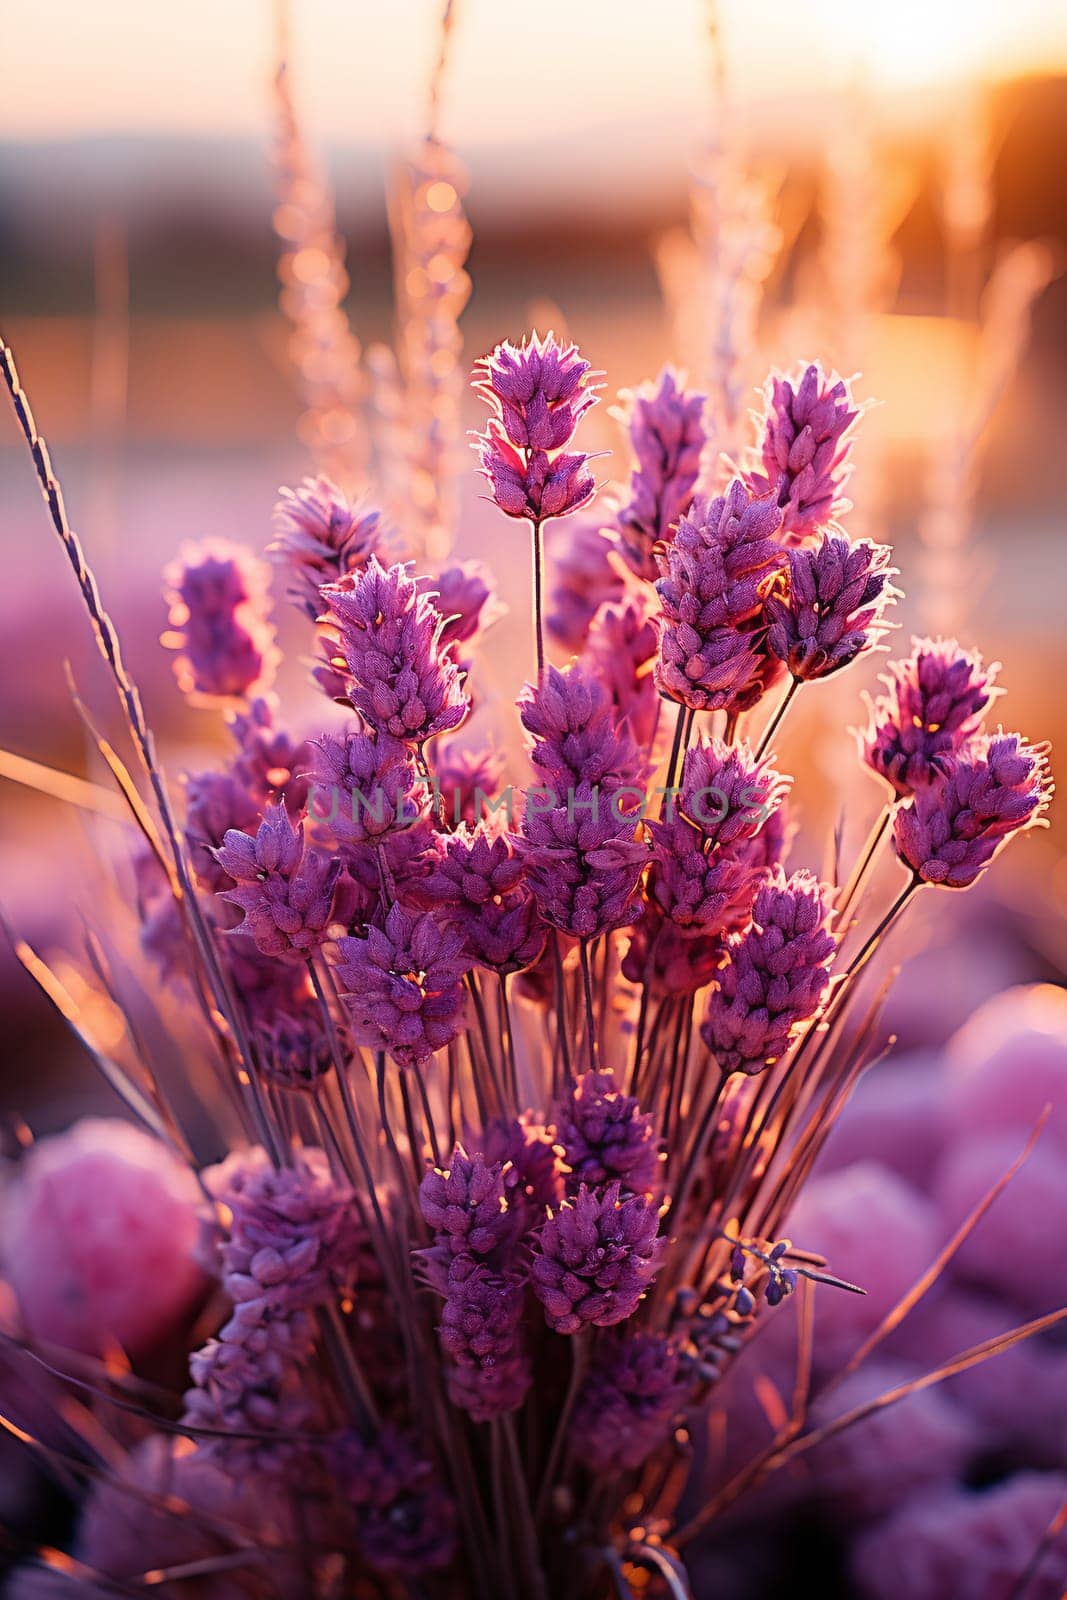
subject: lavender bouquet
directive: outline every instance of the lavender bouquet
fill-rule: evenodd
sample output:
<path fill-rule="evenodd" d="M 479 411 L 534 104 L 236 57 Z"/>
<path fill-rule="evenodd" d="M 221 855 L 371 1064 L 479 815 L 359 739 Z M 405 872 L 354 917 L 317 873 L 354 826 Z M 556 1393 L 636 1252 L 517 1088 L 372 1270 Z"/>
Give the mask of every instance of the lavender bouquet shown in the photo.
<path fill-rule="evenodd" d="M 897 593 L 888 549 L 844 532 L 845 486 L 858 411 L 847 384 L 813 364 L 770 383 L 756 442 L 733 476 L 717 463 L 702 396 L 667 371 L 625 410 L 634 470 L 590 523 L 597 484 L 579 429 L 599 393 L 575 345 L 535 335 L 479 361 L 474 382 L 490 413 L 475 450 L 493 502 L 533 551 L 532 675 L 517 701 L 530 764 L 511 774 L 464 732 L 478 688 L 478 639 L 498 613 L 489 576 L 473 563 L 430 568 L 387 540 L 383 518 L 321 476 L 281 493 L 271 554 L 317 648 L 313 676 L 332 706 L 309 737 L 286 733 L 271 685 L 277 659 L 264 564 L 224 543 L 190 549 L 169 572 L 170 633 L 181 691 L 227 716 L 233 753 L 222 769 L 186 774 L 183 804 L 167 788 L 144 712 L 6 346 L 4 372 L 52 516 L 116 686 L 150 794 L 103 744 L 143 838 L 136 866 L 141 945 L 162 993 L 181 997 L 183 1087 L 157 1068 L 132 1020 L 121 1060 L 99 1046 L 57 977 L 24 945 L 19 951 L 143 1127 L 92 1123 L 32 1150 L 14 1181 L 5 1230 L 5 1272 L 13 1290 L 4 1426 L 81 1508 L 62 1549 L 25 1532 L 13 1594 L 577 1596 L 690 1593 L 686 1550 L 739 1496 L 807 1447 L 901 1396 L 889 1391 L 816 1428 L 808 1423 L 814 1295 L 854 1296 L 812 1239 L 785 1236 L 794 1203 L 876 1038 L 872 1003 L 854 997 L 885 932 L 918 893 L 970 886 L 1011 836 L 1039 823 L 1051 792 L 1045 748 L 985 726 L 997 689 L 979 657 L 946 640 L 921 640 L 890 668 L 859 747 L 886 800 L 866 850 L 836 884 L 787 860 L 789 783 L 772 752 L 789 707 L 882 642 Z M 701 1473 L 723 1378 L 782 1300 L 800 1301 L 795 1399 L 770 1445 L 712 1494 Z M 577 562 L 546 602 L 543 542 L 547 523 Z M 959 1372 L 1055 1320 L 1045 1317 L 959 1354 L 942 1370 Z M 899 890 L 888 904 L 869 905 L 874 868 L 888 848 L 899 859 Z M 547 662 L 546 632 L 574 651 L 565 667 Z"/>

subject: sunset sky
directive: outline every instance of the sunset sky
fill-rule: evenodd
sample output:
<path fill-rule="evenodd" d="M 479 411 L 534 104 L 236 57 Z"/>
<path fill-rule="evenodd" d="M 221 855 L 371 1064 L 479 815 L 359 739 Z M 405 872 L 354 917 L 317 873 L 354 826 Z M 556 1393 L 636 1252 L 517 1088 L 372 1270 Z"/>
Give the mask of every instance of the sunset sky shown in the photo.
<path fill-rule="evenodd" d="M 256 134 L 263 129 L 265 84 L 272 48 L 272 0 L 183 0 L 180 5 L 124 0 L 1 0 L 0 31 L 5 87 L 0 102 L 0 136 L 7 141 L 106 133 Z M 646 136 L 697 117 L 708 86 L 702 0 L 536 0 L 460 0 L 445 132 L 461 146 L 519 144 L 621 121 Z M 793 97 L 862 78 L 892 91 L 909 90 L 913 110 L 959 79 L 1057 67 L 1067 61 L 1067 13 L 1039 0 L 970 0 L 896 0 L 890 7 L 851 0 L 727 0 L 721 9 L 736 96 L 784 116 Z M 310 119 L 321 137 L 373 146 L 390 144 L 412 129 L 429 68 L 438 0 L 297 0 L 293 7 L 294 64 Z"/>

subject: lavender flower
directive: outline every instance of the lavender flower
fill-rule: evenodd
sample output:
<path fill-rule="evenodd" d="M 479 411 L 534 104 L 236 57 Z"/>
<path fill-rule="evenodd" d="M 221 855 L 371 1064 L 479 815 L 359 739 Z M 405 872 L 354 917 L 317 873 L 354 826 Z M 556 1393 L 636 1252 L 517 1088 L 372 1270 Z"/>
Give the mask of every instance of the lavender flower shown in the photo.
<path fill-rule="evenodd" d="M 483 823 L 474 829 L 462 825 L 444 839 L 442 856 L 426 883 L 426 892 L 437 899 L 440 917 L 459 932 L 471 961 L 503 975 L 523 970 L 537 960 L 544 948 L 547 934 L 525 880 L 524 868 L 510 836 L 500 833 L 493 835 Z"/>
<path fill-rule="evenodd" d="M 448 1376 L 450 1398 L 477 1421 L 486 1421 L 516 1409 L 523 1403 L 531 1382 L 531 1366 L 523 1350 L 521 1328 L 525 1279 L 516 1272 L 496 1273 L 468 1256 L 454 1257 L 449 1268 L 439 1333 L 441 1347 L 453 1364 Z"/>
<path fill-rule="evenodd" d="M 312 743 L 310 816 L 335 838 L 346 845 L 374 843 L 411 827 L 425 810 L 425 791 L 418 791 L 414 763 L 409 746 L 387 734 L 373 735 L 351 732 L 339 736 L 325 735 Z"/>
<path fill-rule="evenodd" d="M 551 332 L 542 339 L 535 332 L 517 348 L 505 341 L 475 364 L 475 388 L 495 411 L 510 442 L 521 449 L 552 452 L 563 448 L 572 438 L 579 419 L 596 403 L 597 395 L 588 385 L 591 365 L 581 357 L 575 345 L 561 345 Z"/>
<path fill-rule="evenodd" d="M 248 1471 L 251 1458 L 257 1470 L 284 1469 L 293 1436 L 306 1432 L 317 1420 L 313 1396 L 305 1381 L 304 1370 L 312 1360 L 314 1348 L 310 1322 L 304 1312 L 251 1314 L 233 1316 L 217 1339 L 211 1339 L 188 1359 L 192 1387 L 185 1393 L 185 1424 L 205 1431 L 202 1447 L 227 1470 L 238 1474 Z"/>
<path fill-rule="evenodd" d="M 635 836 L 635 821 L 631 815 L 619 815 L 610 801 L 585 784 L 569 795 L 567 805 L 543 809 L 528 796 L 522 824 L 521 856 L 526 868 L 527 881 L 544 921 L 573 937 L 592 938 L 632 921 L 642 911 L 638 885 L 648 858 L 646 847 Z"/>
<path fill-rule="evenodd" d="M 647 773 L 647 761 L 625 728 L 618 728 L 607 694 L 598 679 L 581 662 L 572 662 L 564 671 L 549 666 L 536 687 L 526 686 L 519 702 L 522 725 L 533 737 L 531 759 L 560 800 L 584 785 L 604 790 L 605 806 L 616 791 L 641 785 Z"/>
<path fill-rule="evenodd" d="M 485 1161 L 500 1163 L 508 1209 L 517 1217 L 524 1231 L 540 1223 L 547 1208 L 555 1208 L 564 1197 L 563 1168 L 555 1127 L 545 1124 L 537 1114 L 526 1110 L 518 1118 L 505 1117 L 493 1119 L 486 1128 L 483 1141 Z"/>
<path fill-rule="evenodd" d="M 319 591 L 324 585 L 333 584 L 365 567 L 371 555 L 379 555 L 383 549 L 379 512 L 349 500 L 327 475 L 303 479 L 296 489 L 281 488 L 274 514 L 275 537 L 267 552 L 286 570 L 286 598 L 314 622 L 323 610 Z"/>
<path fill-rule="evenodd" d="M 294 826 L 283 804 L 268 806 L 255 836 L 230 829 L 215 854 L 220 867 L 237 885 L 221 894 L 245 913 L 235 932 L 250 934 L 261 954 L 306 962 L 327 939 L 335 910 L 335 894 L 343 862 L 314 848 L 305 850 L 303 823 Z"/>
<path fill-rule="evenodd" d="M 269 613 L 267 569 L 243 548 L 218 541 L 186 549 L 181 560 L 167 569 L 170 632 L 164 635 L 164 643 L 180 652 L 175 664 L 180 686 L 185 693 L 214 698 L 244 697 L 266 686 L 273 675 L 276 659 Z"/>
<path fill-rule="evenodd" d="M 1053 792 L 1045 746 L 1030 746 L 1017 734 L 976 737 L 956 755 L 945 758 L 945 770 L 894 815 L 894 843 L 900 859 L 924 882 L 958 889 L 974 883 L 1009 836 L 1039 823 Z"/>
<path fill-rule="evenodd" d="M 664 617 L 656 680 L 661 692 L 693 709 L 743 710 L 756 702 L 766 685 L 768 666 L 760 617 L 765 584 L 782 558 L 776 537 L 782 516 L 771 498 L 753 499 L 740 480 L 734 480 L 725 495 L 710 502 L 696 501 L 689 516 L 681 519 L 672 545 L 656 555 L 662 575 L 656 584 Z"/>
<path fill-rule="evenodd" d="M 565 451 L 582 416 L 598 399 L 586 382 L 591 369 L 573 345 L 560 345 L 550 333 L 542 340 L 536 334 L 517 348 L 505 342 L 475 365 L 475 388 L 494 412 L 485 432 L 475 440 L 483 473 L 490 484 L 495 502 L 506 515 L 528 519 L 538 525 L 549 518 L 569 514 L 584 505 L 596 490 L 586 455 Z"/>
<path fill-rule="evenodd" d="M 498 1262 L 515 1238 L 514 1220 L 508 1210 L 503 1162 L 489 1160 L 479 1152 L 470 1156 L 457 1144 L 447 1169 L 431 1169 L 422 1180 L 419 1193 L 420 1209 L 425 1220 L 434 1231 L 437 1250 L 444 1252 L 446 1272 L 447 1258 L 465 1255 Z M 443 1257 L 430 1253 L 430 1266 Z"/>
<path fill-rule="evenodd" d="M 409 1067 L 427 1059 L 457 1036 L 463 1026 L 464 1004 L 462 979 L 469 966 L 458 935 L 442 926 L 431 914 L 412 914 L 396 904 L 388 912 L 384 928 L 369 926 L 365 937 L 344 937 L 338 940 L 339 959 L 336 968 L 353 1036 L 358 1043 L 385 1050 L 400 1067 Z"/>
<path fill-rule="evenodd" d="M 667 1438 L 693 1387 L 693 1369 L 677 1342 L 658 1334 L 640 1333 L 605 1344 L 580 1393 L 571 1425 L 570 1445 L 577 1458 L 598 1475 L 638 1469 Z"/>
<path fill-rule="evenodd" d="M 692 746 L 685 755 L 677 807 L 681 815 L 698 829 L 706 843 L 719 848 L 755 838 L 780 807 L 793 781 L 777 772 L 768 758 L 758 759 L 745 741 L 731 747 L 714 738 Z"/>
<path fill-rule="evenodd" d="M 890 580 L 895 570 L 889 565 L 891 550 L 864 540 L 854 543 L 839 534 L 824 534 L 818 546 L 789 550 L 786 576 L 770 590 L 765 602 L 768 648 L 785 664 L 795 680 L 821 679 L 843 668 L 876 645 L 886 631 L 885 608 L 897 597 Z"/>
<path fill-rule="evenodd" d="M 336 650 L 328 666 L 347 675 L 349 700 L 375 730 L 416 745 L 460 724 L 469 705 L 462 691 L 461 674 L 449 651 L 441 647 L 442 617 L 403 564 L 384 569 L 373 555 L 360 575 L 323 588 L 327 630 L 336 637 Z"/>
<path fill-rule="evenodd" d="M 573 1202 L 567 1201 L 546 1220 L 536 1239 L 531 1271 L 533 1288 L 542 1303 L 549 1326 L 561 1334 L 577 1333 L 587 1326 L 612 1326 L 630 1317 L 655 1277 L 666 1242 L 657 1238 L 659 1217 L 656 1204 L 645 1195 L 622 1195 L 620 1183 L 615 1182 L 600 1191 L 581 1185 Z"/>
<path fill-rule="evenodd" d="M 800 543 L 849 507 L 841 494 L 851 472 L 849 434 L 859 414 L 846 382 L 833 374 L 825 375 L 818 363 L 811 363 L 793 380 L 775 374 L 767 381 L 759 465 L 744 472 L 745 482 L 755 495 L 773 494 L 782 512 L 780 539 L 789 544 Z"/>
<path fill-rule="evenodd" d="M 449 1566 L 455 1551 L 455 1510 L 452 1500 L 441 1487 L 439 1471 L 408 1436 L 386 1425 L 369 1442 L 350 1431 L 336 1441 L 332 1451 L 332 1476 L 351 1510 L 359 1551 L 373 1570 L 402 1578 L 417 1578 Z"/>
<path fill-rule="evenodd" d="M 577 1077 L 556 1112 L 556 1135 L 569 1170 L 566 1189 L 572 1197 L 583 1184 L 591 1187 L 618 1179 L 624 1192 L 651 1194 L 657 1189 L 661 1161 L 653 1116 L 642 1112 L 636 1097 L 623 1093 L 613 1072 L 592 1071 Z"/>
<path fill-rule="evenodd" d="M 595 480 L 588 466 L 590 458 L 587 454 L 561 451 L 553 457 L 538 449 L 531 450 L 524 456 L 509 444 L 500 426 L 492 420 L 478 440 L 479 458 L 482 472 L 490 486 L 495 504 L 506 515 L 539 524 L 552 518 L 566 516 L 580 509 L 592 499 L 596 489 Z"/>
<path fill-rule="evenodd" d="M 796 1030 L 815 1015 L 826 992 L 836 943 L 828 928 L 831 910 L 830 891 L 807 872 L 797 872 L 787 879 L 781 867 L 776 867 L 754 901 L 752 928 L 728 941 L 728 960 L 710 997 L 701 1035 L 723 1072 L 759 1073 L 788 1049 Z"/>
<path fill-rule="evenodd" d="M 626 501 L 616 516 L 624 558 L 638 576 L 650 582 L 658 575 L 652 547 L 659 541 L 668 540 L 680 517 L 689 510 L 706 439 L 703 417 L 706 396 L 685 390 L 672 370 L 665 368 L 657 380 L 621 397 L 629 404 L 623 414 L 636 460 Z"/>
<path fill-rule="evenodd" d="M 330 1174 L 327 1158 L 320 1149 L 304 1148 L 291 1165 L 276 1170 L 263 1150 L 238 1151 L 204 1174 L 206 1186 L 227 1219 L 227 1236 L 220 1251 L 226 1292 L 246 1312 L 254 1311 L 258 1320 L 304 1310 L 329 1301 L 339 1291 L 351 1287 L 363 1242 L 353 1191 Z"/>
<path fill-rule="evenodd" d="M 884 680 L 888 693 L 873 702 L 869 724 L 860 741 L 861 755 L 868 766 L 890 783 L 898 795 L 904 797 L 935 781 L 950 764 L 949 759 L 980 730 L 983 714 L 1001 690 L 993 685 L 998 666 L 985 667 L 978 653 L 966 651 L 953 640 L 913 638 L 911 657 L 890 664 Z"/>
<path fill-rule="evenodd" d="M 671 921 L 688 933 L 714 937 L 747 922 L 760 878 L 760 868 L 749 860 L 744 850 L 736 846 L 709 847 L 700 829 L 679 816 L 672 821 L 653 821 L 648 824 L 653 840 L 654 869 L 651 882 L 655 902 Z"/>

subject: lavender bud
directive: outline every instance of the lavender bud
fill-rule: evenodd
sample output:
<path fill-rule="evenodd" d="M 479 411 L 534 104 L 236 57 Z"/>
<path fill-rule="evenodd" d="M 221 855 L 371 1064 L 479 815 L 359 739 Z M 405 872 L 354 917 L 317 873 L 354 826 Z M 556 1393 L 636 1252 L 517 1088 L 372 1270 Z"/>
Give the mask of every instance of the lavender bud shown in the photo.
<path fill-rule="evenodd" d="M 755 898 L 752 927 L 728 941 L 728 958 L 709 1000 L 701 1035 L 723 1072 L 761 1073 L 788 1049 L 797 1029 L 816 1014 L 826 992 L 836 943 L 828 928 L 831 912 L 830 891 L 806 871 L 787 878 L 778 866 Z"/>
<path fill-rule="evenodd" d="M 412 913 L 395 904 L 388 912 L 384 928 L 369 926 L 365 937 L 343 937 L 338 940 L 339 959 L 336 968 L 353 1037 L 358 1043 L 386 1051 L 400 1067 L 408 1067 L 427 1059 L 454 1039 L 463 1027 L 464 1002 L 462 980 L 469 966 L 459 935 L 441 925 L 432 915 Z"/>
<path fill-rule="evenodd" d="M 442 732 L 455 728 L 465 717 L 469 705 L 462 689 L 462 675 L 449 650 L 440 645 L 444 619 L 403 564 L 385 568 L 372 555 L 360 574 L 323 588 L 324 624 L 334 641 L 327 666 L 345 676 L 348 698 L 374 730 L 418 745 Z"/>
<path fill-rule="evenodd" d="M 963 650 L 954 640 L 912 638 L 912 655 L 903 661 L 891 662 L 884 680 L 888 693 L 872 702 L 869 726 L 861 738 L 861 755 L 868 766 L 890 783 L 899 796 L 907 796 L 932 782 L 947 769 L 948 759 L 980 731 L 983 714 L 1001 690 L 993 685 L 998 666 L 985 667 L 979 654 Z"/>
<path fill-rule="evenodd" d="M 757 495 L 773 493 L 782 513 L 780 539 L 791 544 L 800 543 L 849 508 L 841 493 L 851 473 L 849 434 L 861 410 L 854 403 L 847 383 L 833 374 L 825 375 L 818 363 L 811 363 L 793 380 L 774 374 L 766 385 L 759 464 L 745 471 L 745 483 Z"/>
<path fill-rule="evenodd" d="M 661 1163 L 653 1116 L 642 1112 L 636 1098 L 622 1092 L 613 1072 L 588 1072 L 578 1077 L 559 1106 L 556 1117 L 557 1135 L 568 1168 L 567 1191 L 572 1197 L 583 1184 L 591 1186 L 619 1179 L 623 1192 L 652 1194 L 658 1186 Z"/>
<path fill-rule="evenodd" d="M 305 850 L 302 823 L 294 827 L 283 804 L 268 806 L 255 835 L 228 830 L 222 847 L 214 852 L 220 867 L 233 879 L 237 887 L 222 892 L 222 897 L 244 911 L 244 919 L 233 932 L 251 935 L 262 954 L 287 960 L 305 961 L 327 940 L 334 917 L 335 892 L 343 863 L 316 849 Z"/>
<path fill-rule="evenodd" d="M 163 642 L 180 652 L 175 665 L 180 687 L 187 694 L 216 698 L 246 697 L 255 689 L 264 689 L 273 675 L 277 657 L 269 622 L 268 569 L 243 548 L 218 541 L 187 549 L 180 560 L 167 569 L 170 632 L 164 635 Z"/>
<path fill-rule="evenodd" d="M 691 1366 L 677 1343 L 659 1334 L 641 1333 L 605 1344 L 580 1392 L 572 1421 L 570 1441 L 574 1455 L 593 1471 L 601 1474 L 636 1469 L 666 1440 L 694 1385 Z"/>
<path fill-rule="evenodd" d="M 545 1221 L 537 1237 L 531 1267 L 533 1289 L 544 1306 L 547 1323 L 558 1333 L 573 1334 L 588 1326 L 612 1326 L 631 1316 L 655 1276 L 666 1241 L 657 1238 L 659 1219 L 656 1204 L 644 1195 L 621 1195 L 621 1185 L 617 1181 L 598 1191 L 581 1185 L 573 1202 L 567 1201 Z"/>
<path fill-rule="evenodd" d="M 787 571 L 769 592 L 765 602 L 768 647 L 785 664 L 795 680 L 816 680 L 840 670 L 877 644 L 887 630 L 883 613 L 898 596 L 889 579 L 897 570 L 889 566 L 890 548 L 863 540 L 853 543 L 840 534 L 824 534 L 818 546 L 789 550 Z"/>
<path fill-rule="evenodd" d="M 285 598 L 314 622 L 323 610 L 319 591 L 326 584 L 336 583 L 364 567 L 371 556 L 381 554 L 382 544 L 379 512 L 350 501 L 326 475 L 303 479 L 296 489 L 282 488 L 274 511 L 275 537 L 267 552 L 286 571 Z"/>
<path fill-rule="evenodd" d="M 657 380 L 621 397 L 627 406 L 623 413 L 636 461 L 630 482 L 627 502 L 620 508 L 617 518 L 624 558 L 638 576 L 650 582 L 658 576 L 652 546 L 669 539 L 680 517 L 689 510 L 707 435 L 702 421 L 706 396 L 683 389 L 673 371 L 665 368 Z"/>
<path fill-rule="evenodd" d="M 1039 824 L 1053 793 L 1046 746 L 1030 746 L 1017 734 L 976 737 L 957 754 L 945 759 L 945 770 L 894 814 L 894 842 L 898 856 L 923 882 L 953 888 L 967 887 L 980 876 L 1005 841 L 1015 833 Z"/>

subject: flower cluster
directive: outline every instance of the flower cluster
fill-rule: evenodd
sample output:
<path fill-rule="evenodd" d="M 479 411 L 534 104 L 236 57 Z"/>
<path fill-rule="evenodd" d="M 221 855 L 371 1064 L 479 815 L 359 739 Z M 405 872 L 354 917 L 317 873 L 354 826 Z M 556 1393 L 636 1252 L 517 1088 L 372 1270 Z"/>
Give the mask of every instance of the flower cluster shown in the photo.
<path fill-rule="evenodd" d="M 80 1137 L 52 1163 L 31 1151 L 13 1182 L 3 1245 L 16 1342 L 53 1341 L 98 1361 L 93 1383 L 180 1439 L 181 1480 L 216 1483 L 221 1528 L 145 1573 L 113 1550 L 95 1491 L 70 1548 L 99 1551 L 103 1576 L 171 1587 L 219 1575 L 243 1594 L 507 1594 L 598 1594 L 650 1565 L 682 1593 L 680 1506 L 700 1506 L 701 1440 L 718 1438 L 725 1388 L 758 1329 L 772 1350 L 802 1277 L 853 1306 L 852 1278 L 882 1296 L 887 1240 L 904 1252 L 909 1219 L 875 1203 L 805 1219 L 802 1189 L 873 1031 L 848 1008 L 882 934 L 920 889 L 971 885 L 1009 837 L 1039 822 L 1051 793 L 1046 748 L 985 727 L 993 674 L 951 641 L 923 641 L 889 673 L 860 750 L 891 796 L 868 850 L 831 885 L 786 864 L 790 780 L 773 754 L 798 685 L 838 674 L 880 645 L 895 592 L 889 551 L 839 528 L 856 408 L 845 384 L 810 365 L 799 380 L 773 379 L 758 457 L 729 480 L 715 466 L 702 398 L 669 372 L 629 397 L 626 420 L 636 466 L 565 545 L 551 635 L 575 655 L 565 667 L 543 658 L 541 524 L 579 509 L 594 493 L 589 457 L 572 444 L 597 395 L 576 346 L 538 336 L 479 361 L 475 385 L 493 415 L 477 446 L 498 509 L 531 522 L 539 658 L 513 708 L 479 688 L 483 638 L 500 611 L 489 573 L 423 542 L 444 523 L 419 514 L 385 546 L 378 512 L 320 476 L 281 494 L 272 554 L 319 653 L 317 721 L 290 732 L 265 690 L 274 647 L 261 575 L 249 558 L 209 546 L 174 573 L 172 622 L 190 690 L 233 701 L 218 767 L 186 776 L 184 809 L 169 801 L 135 694 L 122 683 L 163 829 L 138 810 L 146 840 L 135 870 L 143 949 L 160 982 L 111 984 L 106 943 L 91 948 L 108 1040 L 93 1055 L 149 1133 L 107 1151 Z M 433 162 L 411 192 L 419 217 L 454 216 L 456 189 Z M 813 1371 L 849 1319 L 819 1305 Z M 444 438 L 408 442 L 420 463 L 444 460 Z M 43 1449 L 78 1466 L 81 1454 L 44 1432 Z M 904 885 L 876 906 L 883 865 Z M 128 989 L 138 995 L 125 1029 L 114 1025 Z M 182 1002 L 151 1014 L 163 988 Z"/>

